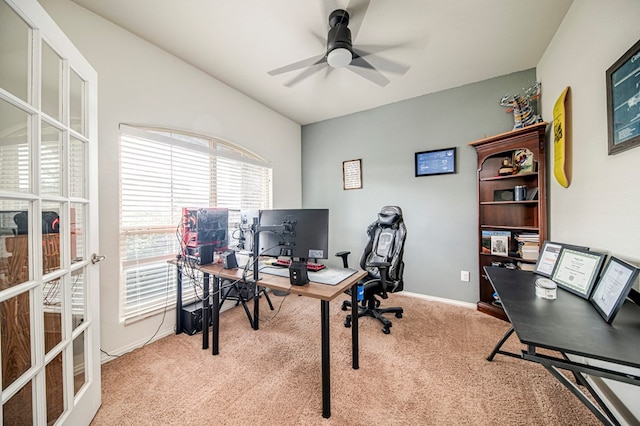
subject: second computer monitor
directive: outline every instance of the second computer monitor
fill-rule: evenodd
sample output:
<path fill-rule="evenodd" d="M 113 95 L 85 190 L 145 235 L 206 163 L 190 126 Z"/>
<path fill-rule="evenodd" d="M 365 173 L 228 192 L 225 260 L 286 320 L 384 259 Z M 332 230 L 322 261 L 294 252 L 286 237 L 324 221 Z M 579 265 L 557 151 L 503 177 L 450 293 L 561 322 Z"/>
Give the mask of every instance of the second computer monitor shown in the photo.
<path fill-rule="evenodd" d="M 329 209 L 276 209 L 274 210 L 261 210 L 260 215 L 260 226 L 281 226 L 281 230 L 263 231 L 259 233 L 259 254 L 270 256 L 284 256 L 302 259 L 328 259 Z"/>

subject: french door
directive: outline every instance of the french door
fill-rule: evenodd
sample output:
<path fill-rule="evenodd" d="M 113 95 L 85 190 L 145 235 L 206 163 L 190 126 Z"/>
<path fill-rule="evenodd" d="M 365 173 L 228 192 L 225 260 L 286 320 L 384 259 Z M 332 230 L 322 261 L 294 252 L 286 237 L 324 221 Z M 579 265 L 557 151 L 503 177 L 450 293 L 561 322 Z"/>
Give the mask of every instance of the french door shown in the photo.
<path fill-rule="evenodd" d="M 35 0 L 0 0 L 0 371 L 0 425 L 89 424 L 100 404 L 99 323 L 99 267 L 93 263 L 98 259 L 97 220 L 97 74 Z"/>

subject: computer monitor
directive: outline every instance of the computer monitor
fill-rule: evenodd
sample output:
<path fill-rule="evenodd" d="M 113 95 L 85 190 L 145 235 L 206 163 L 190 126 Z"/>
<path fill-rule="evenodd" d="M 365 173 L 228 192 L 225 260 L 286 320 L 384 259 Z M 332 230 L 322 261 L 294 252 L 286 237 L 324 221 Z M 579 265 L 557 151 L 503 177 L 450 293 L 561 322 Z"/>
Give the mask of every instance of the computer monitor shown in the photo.
<path fill-rule="evenodd" d="M 285 256 L 300 259 L 328 259 L 329 209 L 276 209 L 272 210 L 261 210 L 259 221 L 260 227 L 284 225 L 282 230 L 263 231 L 259 233 L 259 254 L 273 257 Z"/>

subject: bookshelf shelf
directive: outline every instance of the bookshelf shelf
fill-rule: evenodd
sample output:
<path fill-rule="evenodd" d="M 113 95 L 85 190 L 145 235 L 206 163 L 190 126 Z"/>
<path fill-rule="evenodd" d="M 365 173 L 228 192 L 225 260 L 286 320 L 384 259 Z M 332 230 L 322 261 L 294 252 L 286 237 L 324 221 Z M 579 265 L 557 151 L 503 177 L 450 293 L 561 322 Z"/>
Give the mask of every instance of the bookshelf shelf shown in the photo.
<path fill-rule="evenodd" d="M 477 157 L 478 210 L 479 286 L 478 310 L 492 316 L 508 321 L 507 317 L 502 308 L 494 303 L 492 287 L 484 272 L 484 266 L 491 266 L 493 262 L 510 263 L 523 268 L 535 264 L 536 260 L 519 257 L 519 250 L 526 251 L 524 244 L 529 251 L 536 243 L 540 244 L 547 238 L 547 206 L 545 133 L 548 123 L 543 122 L 527 127 L 469 143 L 476 149 Z M 529 164 L 529 169 L 514 169 L 515 173 L 503 176 L 497 175 L 506 162 L 516 164 L 516 159 L 523 152 L 534 159 Z M 534 199 L 519 201 L 504 198 L 517 186 L 525 186 L 529 193 L 535 189 L 537 193 Z M 504 240 L 505 235 L 509 235 L 507 256 L 495 254 L 494 246 L 501 236 Z M 491 235 L 497 236 L 493 243 Z"/>

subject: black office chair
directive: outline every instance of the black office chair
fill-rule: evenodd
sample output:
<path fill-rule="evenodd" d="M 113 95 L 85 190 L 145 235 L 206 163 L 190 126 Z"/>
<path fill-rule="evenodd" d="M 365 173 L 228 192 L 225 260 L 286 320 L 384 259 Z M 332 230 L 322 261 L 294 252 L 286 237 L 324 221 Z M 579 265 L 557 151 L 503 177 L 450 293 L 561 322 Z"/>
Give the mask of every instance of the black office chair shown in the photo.
<path fill-rule="evenodd" d="M 397 318 L 402 318 L 403 311 L 401 307 L 380 308 L 380 301 L 376 296 L 387 299 L 389 293 L 403 291 L 403 272 L 404 268 L 403 255 L 406 231 L 401 208 L 396 206 L 384 206 L 379 213 L 377 220 L 368 226 L 367 230 L 368 240 L 360 259 L 360 267 L 369 273 L 359 284 L 364 287 L 363 299 L 358 306 L 358 318 L 365 316 L 370 316 L 378 319 L 383 325 L 382 331 L 386 334 L 390 334 L 391 321 L 381 315 L 385 313 L 394 313 Z M 344 268 L 348 267 L 348 256 L 350 252 L 338 252 L 336 256 L 342 257 Z M 343 301 L 342 310 L 347 310 L 351 305 L 351 301 Z M 345 322 L 345 327 L 351 327 L 351 315 L 347 315 Z"/>

